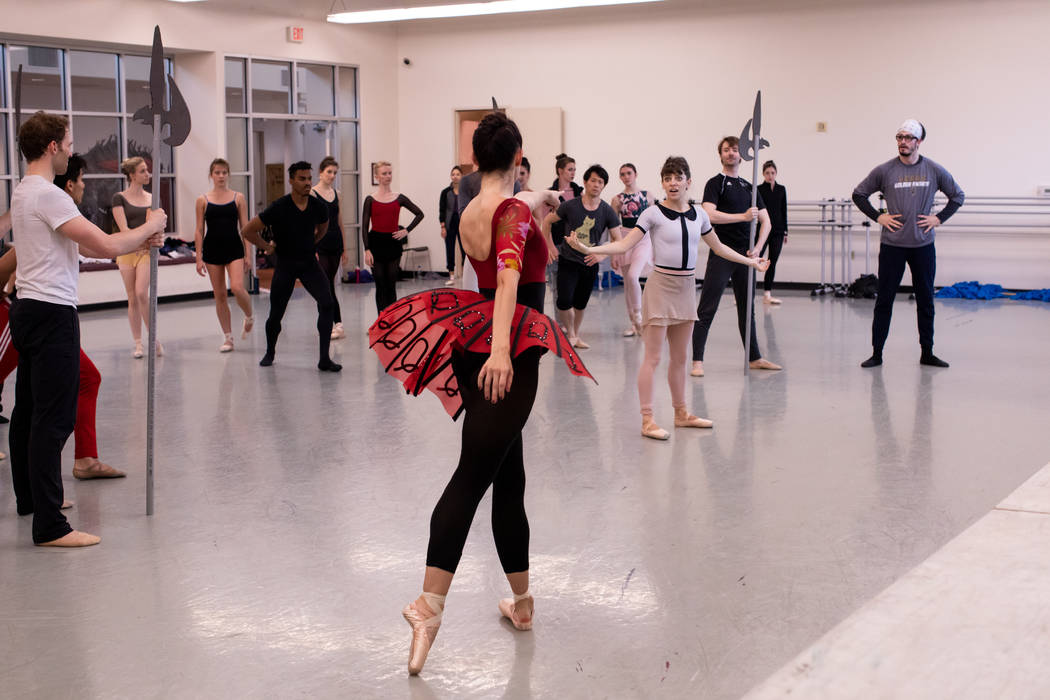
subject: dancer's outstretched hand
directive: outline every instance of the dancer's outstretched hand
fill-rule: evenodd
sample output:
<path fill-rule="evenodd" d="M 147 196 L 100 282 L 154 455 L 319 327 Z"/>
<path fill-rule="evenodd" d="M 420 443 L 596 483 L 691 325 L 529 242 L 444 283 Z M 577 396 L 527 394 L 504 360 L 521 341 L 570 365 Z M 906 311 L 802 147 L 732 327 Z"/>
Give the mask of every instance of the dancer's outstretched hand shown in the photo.
<path fill-rule="evenodd" d="M 762 258 L 764 259 L 752 259 L 752 265 L 757 271 L 763 272 L 767 270 L 770 264 L 770 260 Z"/>
<path fill-rule="evenodd" d="M 495 403 L 504 398 L 511 388 L 513 376 L 513 370 L 508 350 L 494 350 L 479 372 L 478 379 L 478 386 L 486 400 Z"/>
<path fill-rule="evenodd" d="M 584 244 L 579 240 L 575 231 L 575 230 L 567 235 L 564 240 L 572 248 L 585 255 L 590 254 L 590 248 Z"/>

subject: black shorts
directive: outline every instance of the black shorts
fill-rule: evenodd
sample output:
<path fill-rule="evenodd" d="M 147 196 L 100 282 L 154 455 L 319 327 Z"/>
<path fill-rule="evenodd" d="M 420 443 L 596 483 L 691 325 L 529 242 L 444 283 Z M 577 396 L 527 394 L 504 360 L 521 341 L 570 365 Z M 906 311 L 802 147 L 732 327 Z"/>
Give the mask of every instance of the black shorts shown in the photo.
<path fill-rule="evenodd" d="M 597 278 L 599 265 L 588 265 L 564 258 L 559 256 L 557 275 L 557 290 L 556 307 L 560 310 L 567 310 L 571 308 L 584 309 L 587 305 Z"/>

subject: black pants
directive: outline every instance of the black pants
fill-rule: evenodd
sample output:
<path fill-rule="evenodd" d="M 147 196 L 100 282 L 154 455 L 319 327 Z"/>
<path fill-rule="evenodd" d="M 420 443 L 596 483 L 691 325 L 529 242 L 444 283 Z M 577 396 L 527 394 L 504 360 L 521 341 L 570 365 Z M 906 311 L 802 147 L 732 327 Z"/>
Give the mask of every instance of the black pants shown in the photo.
<path fill-rule="evenodd" d="M 335 280 L 338 275 L 342 253 L 341 251 L 337 253 L 318 252 L 317 256 L 319 264 L 329 284 L 329 289 L 333 303 L 333 323 L 341 323 L 341 313 L 335 290 Z"/>
<path fill-rule="evenodd" d="M 932 348 L 934 340 L 934 280 L 936 269 L 936 255 L 934 243 L 916 248 L 905 248 L 882 243 L 880 247 L 878 262 L 878 290 L 872 327 L 872 343 L 875 354 L 881 354 L 888 335 L 894 299 L 902 280 L 906 263 L 910 269 L 917 307 L 917 321 L 920 345 L 924 348 Z"/>
<path fill-rule="evenodd" d="M 469 530 L 479 503 L 491 484 L 493 490 L 491 522 L 495 546 L 505 573 L 528 571 L 529 526 L 524 506 L 525 477 L 521 432 L 527 421 L 533 405 L 537 388 L 539 359 L 543 351 L 533 347 L 513 359 L 514 376 L 510 392 L 495 405 L 487 401 L 477 386 L 478 372 L 489 355 L 476 353 L 454 354 L 453 363 L 464 406 L 461 454 L 457 468 L 434 509 L 431 517 L 427 564 L 450 572 L 456 571 Z"/>
<path fill-rule="evenodd" d="M 80 340 L 78 317 L 74 307 L 20 298 L 13 303 L 10 313 L 10 330 L 13 343 L 19 354 L 15 404 L 11 420 L 9 438 L 12 478 L 16 499 L 16 510 L 21 515 L 33 513 L 32 536 L 35 543 L 53 541 L 73 531 L 60 509 L 64 495 L 61 474 L 61 455 L 63 447 L 75 424 L 79 386 Z"/>
<path fill-rule="evenodd" d="M 587 265 L 559 256 L 557 270 L 557 283 L 556 306 L 558 310 L 579 309 L 585 309 L 591 295 L 598 273 L 598 265 Z"/>
<path fill-rule="evenodd" d="M 446 256 L 446 268 L 449 273 L 453 273 L 455 269 L 456 249 L 459 236 L 458 231 L 458 224 L 452 227 L 446 227 L 446 236 L 444 241 Z"/>
<path fill-rule="evenodd" d="M 743 342 L 745 337 L 747 319 L 750 315 L 751 339 L 749 362 L 762 358 L 757 340 L 753 306 L 749 309 L 747 305 L 749 266 L 732 262 L 709 252 L 698 309 L 698 321 L 694 324 L 692 341 L 693 351 L 693 361 L 703 361 L 705 347 L 709 330 L 726 285 L 731 281 L 736 303 L 740 336 Z"/>
<path fill-rule="evenodd" d="M 316 302 L 318 311 L 317 328 L 319 335 L 319 361 L 324 362 L 330 360 L 329 349 L 331 338 L 333 306 L 333 299 L 329 291 L 330 284 L 317 261 L 312 258 L 304 261 L 289 261 L 278 258 L 270 288 L 270 312 L 265 325 L 267 344 L 267 354 L 274 354 L 278 337 L 281 331 L 281 323 L 297 279 L 301 281 L 303 286 Z"/>
<path fill-rule="evenodd" d="M 776 270 L 776 265 L 781 253 L 784 241 L 784 234 L 771 233 L 761 251 L 760 256 L 765 255 L 767 248 L 769 251 L 769 258 L 770 264 L 764 275 L 764 291 L 771 292 L 773 288 Z"/>

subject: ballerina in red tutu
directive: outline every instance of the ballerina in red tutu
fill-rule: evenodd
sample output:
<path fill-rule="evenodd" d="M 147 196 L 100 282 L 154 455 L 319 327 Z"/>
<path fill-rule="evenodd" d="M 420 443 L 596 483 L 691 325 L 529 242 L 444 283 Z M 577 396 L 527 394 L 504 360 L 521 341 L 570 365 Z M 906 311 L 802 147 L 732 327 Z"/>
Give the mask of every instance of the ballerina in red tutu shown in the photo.
<path fill-rule="evenodd" d="M 412 630 L 408 673 L 420 673 L 440 625 L 445 601 L 477 506 L 491 484 L 493 490 L 492 527 L 498 555 L 514 596 L 499 601 L 499 610 L 519 630 L 532 629 L 533 600 L 529 592 L 529 528 L 524 506 L 525 477 L 521 431 L 527 421 L 537 392 L 539 358 L 550 349 L 560 356 L 575 374 L 591 377 L 557 324 L 542 313 L 545 285 L 545 267 L 555 250 L 533 223 L 532 209 L 558 202 L 554 192 L 513 192 L 514 179 L 522 158 L 522 139 L 516 124 L 501 113 L 491 113 L 482 120 L 473 137 L 474 160 L 482 175 L 480 194 L 463 211 L 460 226 L 461 243 L 478 275 L 480 294 L 464 290 L 437 289 L 406 297 L 384 310 L 370 330 L 370 343 L 387 367 L 414 395 L 426 388 L 437 394 L 453 418 L 463 413 L 463 436 L 459 464 L 433 511 L 422 594 L 402 611 Z"/>

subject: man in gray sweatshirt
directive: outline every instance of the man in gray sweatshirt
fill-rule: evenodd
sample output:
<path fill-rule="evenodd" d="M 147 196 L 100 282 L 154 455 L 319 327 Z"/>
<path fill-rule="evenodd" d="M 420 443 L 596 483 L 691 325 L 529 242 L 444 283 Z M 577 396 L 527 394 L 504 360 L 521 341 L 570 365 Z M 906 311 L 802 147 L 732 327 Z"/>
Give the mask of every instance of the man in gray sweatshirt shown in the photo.
<path fill-rule="evenodd" d="M 910 268 L 917 307 L 919 339 L 921 350 L 920 364 L 941 367 L 950 366 L 933 354 L 934 316 L 933 294 L 936 265 L 935 230 L 960 208 L 964 201 L 964 193 L 944 167 L 918 154 L 926 135 L 925 126 L 913 119 L 907 119 L 898 129 L 895 135 L 899 156 L 878 166 L 855 188 L 852 199 L 859 209 L 882 226 L 878 264 L 878 290 L 872 329 L 873 355 L 860 364 L 866 368 L 882 365 L 882 353 L 889 330 L 894 298 L 902 280 L 906 264 Z M 876 192 L 882 192 L 886 202 L 886 212 L 880 213 L 870 204 L 869 197 Z M 930 213 L 938 189 L 948 197 L 948 203 L 935 216 Z"/>

